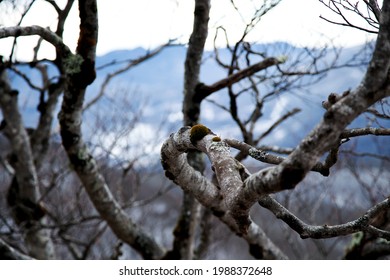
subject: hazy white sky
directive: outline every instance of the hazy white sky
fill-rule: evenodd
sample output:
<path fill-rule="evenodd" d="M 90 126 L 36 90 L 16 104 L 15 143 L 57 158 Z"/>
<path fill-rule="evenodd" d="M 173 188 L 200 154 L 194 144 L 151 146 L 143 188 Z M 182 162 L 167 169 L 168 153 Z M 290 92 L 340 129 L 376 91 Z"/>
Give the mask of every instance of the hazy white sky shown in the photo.
<path fill-rule="evenodd" d="M 99 24 L 99 39 L 97 53 L 101 55 L 113 50 L 124 49 L 129 49 L 137 47 L 152 48 L 165 42 L 170 38 L 179 38 L 183 42 L 187 42 L 192 29 L 192 24 L 194 4 L 194 0 L 98 0 Z M 320 14 L 330 18 L 334 16 L 317 0 L 283 0 L 280 4 L 266 15 L 248 38 L 252 41 L 260 42 L 285 41 L 301 46 L 305 45 L 316 46 L 331 39 L 338 45 L 350 46 L 362 43 L 367 40 L 367 35 L 363 32 L 330 24 L 319 18 Z M 242 11 L 242 17 L 232 7 L 229 0 L 211 0 L 210 33 L 206 48 L 211 48 L 216 26 L 224 25 L 229 34 L 231 43 L 240 36 L 245 26 L 245 22 L 242 18 L 250 19 L 254 3 L 261 3 L 262 1 L 245 0 L 235 1 Z M 29 16 L 25 18 L 23 25 L 33 25 L 52 26 L 56 21 L 56 16 L 51 7 L 42 0 L 39 0 L 33 7 Z M 64 40 L 73 50 L 77 42 L 78 28 L 77 8 L 74 7 L 67 23 L 64 36 Z M 20 57 L 31 58 L 31 44 L 35 44 L 36 38 L 20 39 L 17 50 Z M 4 6 L 0 6 L 0 24 L 7 26 L 15 24 L 18 19 L 18 14 L 6 12 Z M 9 54 L 11 40 L 0 40 L 0 54 L 5 55 Z M 54 51 L 46 46 L 44 53 L 48 54 Z"/>

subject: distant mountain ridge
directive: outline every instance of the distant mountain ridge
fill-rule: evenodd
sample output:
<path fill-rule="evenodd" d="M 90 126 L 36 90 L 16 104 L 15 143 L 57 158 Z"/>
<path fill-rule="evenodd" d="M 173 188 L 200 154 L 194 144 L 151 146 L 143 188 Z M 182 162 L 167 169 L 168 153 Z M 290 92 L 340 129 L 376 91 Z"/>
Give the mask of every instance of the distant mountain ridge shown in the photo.
<path fill-rule="evenodd" d="M 96 106 L 110 119 L 110 114 L 118 113 L 109 106 L 116 100 L 120 102 L 118 92 L 130 99 L 129 103 L 142 108 L 142 116 L 139 120 L 144 130 L 151 134 L 163 122 L 170 129 L 178 129 L 182 123 L 181 109 L 183 96 L 183 85 L 184 65 L 186 50 L 184 46 L 168 47 L 155 56 L 126 72 L 114 78 L 111 82 L 106 93 L 106 97 L 101 99 Z M 341 92 L 356 87 L 364 74 L 363 68 L 353 68 L 349 67 L 332 70 L 318 82 L 302 91 L 292 92 L 280 95 L 267 105 L 264 110 L 264 116 L 261 120 L 257 130 L 259 133 L 267 129 L 279 116 L 296 107 L 301 108 L 301 112 L 284 123 L 266 138 L 263 144 L 268 144 L 292 147 L 296 145 L 304 135 L 308 133 L 321 118 L 324 112 L 321 103 L 332 92 Z M 201 121 L 223 137 L 239 137 L 239 130 L 226 112 L 208 102 L 203 102 Z M 24 118 L 27 125 L 33 125 L 37 118 L 36 110 L 38 93 L 27 94 L 31 91 L 21 78 L 13 75 L 12 80 L 14 85 L 21 93 Z M 226 70 L 220 68 L 212 58 L 212 52 L 205 52 L 204 57 L 204 64 L 201 70 L 200 80 L 206 84 L 213 83 L 226 76 Z M 141 48 L 131 50 L 124 50 L 114 51 L 102 56 L 97 57 L 96 68 L 112 62 L 127 59 L 135 59 L 148 52 Z M 265 50 L 267 54 L 277 56 L 286 55 L 292 59 L 300 49 L 285 43 L 275 43 L 255 46 L 260 50 Z M 113 71 L 116 67 L 106 67 L 98 71 L 96 81 L 88 88 L 86 102 L 96 95 L 106 75 Z M 339 60 L 345 60 L 355 54 L 360 47 L 344 49 L 340 56 Z M 369 135 L 359 140 L 360 146 L 367 147 L 372 151 L 376 150 Z M 227 102 L 227 93 L 223 90 L 210 96 L 214 101 Z M 251 101 L 249 97 L 240 104 L 241 111 L 245 114 L 245 108 L 251 105 Z M 361 118 L 350 126 L 366 126 L 366 118 Z M 227 50 L 222 49 L 218 52 L 222 59 L 228 56 Z M 162 130 L 161 137 L 166 137 L 171 131 Z M 94 133 L 91 129 L 85 128 L 86 135 Z M 93 114 L 86 113 L 86 121 L 93 117 Z M 23 67 L 24 72 L 31 74 L 31 69 Z M 389 126 L 390 122 L 385 120 L 385 125 Z M 38 73 L 32 73 L 38 79 Z"/>

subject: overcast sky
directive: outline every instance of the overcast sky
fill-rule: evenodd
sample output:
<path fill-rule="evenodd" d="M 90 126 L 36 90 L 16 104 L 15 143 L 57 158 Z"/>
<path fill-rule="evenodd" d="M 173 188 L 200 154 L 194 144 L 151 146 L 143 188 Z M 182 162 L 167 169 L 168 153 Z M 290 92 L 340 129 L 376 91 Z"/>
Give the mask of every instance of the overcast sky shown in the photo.
<path fill-rule="evenodd" d="M 99 39 L 97 53 L 101 55 L 113 50 L 124 49 L 131 49 L 137 47 L 152 48 L 165 42 L 170 38 L 180 38 L 181 42 L 187 42 L 192 29 L 192 24 L 194 4 L 194 0 L 98 0 L 99 24 Z M 351 46 L 363 43 L 367 40 L 367 35 L 363 32 L 330 24 L 319 18 L 320 14 L 329 18 L 335 17 L 317 0 L 284 0 L 264 17 L 257 28 L 253 31 L 248 39 L 258 42 L 286 41 L 299 46 L 315 46 L 331 40 L 338 45 Z M 224 25 L 229 34 L 229 40 L 232 42 L 240 36 L 245 26 L 245 22 L 242 18 L 249 19 L 253 11 L 253 3 L 261 3 L 262 1 L 241 0 L 236 2 L 242 12 L 241 16 L 234 10 L 229 0 L 211 0 L 212 5 L 209 25 L 210 29 L 209 37 L 206 47 L 211 49 L 216 26 Z M 23 25 L 29 25 L 54 26 L 56 19 L 51 7 L 42 0 L 38 0 L 34 5 L 28 17 L 24 20 Z M 78 30 L 78 20 L 76 7 L 74 7 L 67 23 L 64 36 L 64 40 L 73 50 L 77 42 Z M 0 5 L 0 23 L 3 27 L 15 24 L 18 19 L 18 13 L 11 13 Z M 20 41 L 18 48 L 19 57 L 31 58 L 31 44 L 35 44 L 37 38 L 31 38 Z M 11 40 L 0 40 L 0 54 L 5 55 L 9 54 Z M 45 48 L 45 54 L 54 53 L 50 48 Z"/>

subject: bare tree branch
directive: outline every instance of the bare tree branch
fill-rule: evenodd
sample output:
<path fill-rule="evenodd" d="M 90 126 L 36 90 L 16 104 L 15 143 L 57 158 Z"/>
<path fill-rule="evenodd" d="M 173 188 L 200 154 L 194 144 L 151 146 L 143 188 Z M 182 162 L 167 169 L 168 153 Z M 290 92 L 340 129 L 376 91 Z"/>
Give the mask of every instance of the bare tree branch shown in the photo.
<path fill-rule="evenodd" d="M 199 84 L 197 88 L 196 100 L 202 100 L 206 98 L 211 94 L 222 89 L 230 86 L 240 81 L 241 80 L 250 76 L 257 72 L 258 72 L 272 66 L 285 62 L 285 58 L 276 58 L 270 57 L 272 58 L 267 58 L 262 61 L 242 70 L 228 76 L 228 77 L 221 80 L 211 85 Z"/>
<path fill-rule="evenodd" d="M 248 155 L 257 160 L 265 163 L 272 164 L 276 165 L 282 163 L 286 158 L 281 156 L 273 155 L 261 149 L 258 149 L 244 142 L 238 140 L 232 139 L 224 139 L 223 141 L 227 143 L 231 147 L 238 149 L 243 155 Z M 319 172 L 322 176 L 328 176 L 330 167 L 332 167 L 336 162 L 336 160 L 330 160 L 335 158 L 334 152 L 329 152 L 333 157 L 328 156 L 324 163 L 318 162 L 314 165 L 311 171 Z M 337 155 L 338 150 L 337 148 L 336 154 Z"/>
<path fill-rule="evenodd" d="M 278 120 L 263 133 L 256 139 L 255 143 L 260 143 L 262 139 L 263 139 L 273 131 L 277 126 L 290 117 L 300 112 L 302 110 L 298 108 L 294 108 L 294 109 L 281 116 Z"/>
<path fill-rule="evenodd" d="M 81 22 L 80 27 L 80 37 L 78 42 L 77 51 L 83 60 L 80 71 L 69 75 L 59 119 L 61 126 L 61 134 L 62 140 L 70 161 L 88 193 L 91 200 L 103 219 L 107 221 L 114 233 L 122 240 L 130 245 L 142 255 L 145 259 L 158 259 L 162 257 L 163 253 L 163 249 L 130 219 L 113 196 L 99 170 L 96 162 L 83 141 L 81 130 L 81 120 L 83 103 L 86 87 L 95 79 L 95 53 L 97 41 L 98 28 L 97 11 L 96 1 L 92 0 L 86 1 L 79 1 L 80 17 Z"/>
<path fill-rule="evenodd" d="M 390 129 L 385 128 L 365 127 L 366 128 L 362 128 L 348 129 L 343 131 L 340 136 L 342 138 L 349 138 L 366 135 L 386 136 L 390 135 Z"/>
<path fill-rule="evenodd" d="M 107 87 L 111 80 L 115 77 L 127 71 L 145 61 L 148 59 L 153 57 L 158 54 L 166 47 L 171 45 L 171 41 L 169 41 L 169 42 L 163 45 L 162 45 L 151 51 L 149 51 L 144 55 L 138 58 L 133 60 L 133 59 L 128 62 L 127 65 L 111 73 L 107 74 L 100 88 L 99 93 L 86 104 L 85 105 L 83 111 L 87 110 L 99 100 L 106 92 Z M 112 65 L 112 63 L 109 64 Z"/>
<path fill-rule="evenodd" d="M 342 22 L 340 22 L 328 19 L 322 16 L 320 18 L 330 23 L 343 26 L 350 27 L 369 33 L 378 33 L 378 29 L 380 18 L 381 11 L 376 0 L 368 1 L 364 1 L 366 5 L 367 10 L 366 12 L 362 12 L 359 6 L 359 1 L 354 3 L 347 0 L 332 0 L 328 1 L 320 0 L 321 3 L 342 19 Z M 363 24 L 358 24 L 352 23 L 347 14 L 350 13 L 357 15 L 361 19 L 365 21 L 368 26 L 375 29 L 370 29 L 367 27 L 361 25 Z"/>
<path fill-rule="evenodd" d="M 200 101 L 194 103 L 196 96 L 196 87 L 199 82 L 199 76 L 202 57 L 205 43 L 208 33 L 208 26 L 210 6 L 210 0 L 196 0 L 195 5 L 193 31 L 190 38 L 185 62 L 184 85 L 184 96 L 183 107 L 184 125 L 189 125 L 191 126 L 197 123 L 199 117 L 200 107 Z"/>
<path fill-rule="evenodd" d="M 183 115 L 183 121 L 184 125 L 193 125 L 199 122 L 201 100 L 196 100 L 196 88 L 199 83 L 200 70 L 205 43 L 208 35 L 208 24 L 211 5 L 209 0 L 195 0 L 193 28 L 189 41 L 186 56 L 184 67 L 184 86 L 183 90 L 184 96 L 182 109 Z M 174 256 L 180 259 L 190 259 L 194 258 L 195 230 L 199 225 L 199 221 L 201 208 L 197 200 L 188 192 L 184 192 L 182 205 L 174 233 L 173 249 L 167 255 L 167 257 Z M 202 156 L 199 152 L 193 151 L 188 153 L 188 158 L 190 165 L 200 172 L 204 171 L 204 161 Z"/>
<path fill-rule="evenodd" d="M 5 242 L 0 238 L 0 259 L 5 260 L 30 260 L 34 259 L 32 258 L 31 257 L 19 252 L 13 248 Z"/>
<path fill-rule="evenodd" d="M 2 123 L 3 129 L 11 144 L 13 157 L 13 161 L 11 164 L 14 169 L 17 176 L 13 178 L 13 182 L 9 189 L 7 199 L 14 215 L 14 219 L 19 226 L 27 228 L 25 240 L 30 254 L 34 257 L 40 259 L 51 259 L 55 258 L 55 254 L 53 244 L 48 232 L 40 228 L 39 224 L 46 221 L 44 217 L 45 213 L 40 203 L 40 195 L 39 184 L 37 176 L 37 171 L 34 164 L 34 160 L 28 135 L 23 123 L 22 117 L 18 109 L 17 98 L 18 92 L 11 89 L 6 72 L 4 63 L 0 60 L 0 105 L 4 119 Z"/>
<path fill-rule="evenodd" d="M 307 225 L 274 199 L 269 196 L 265 196 L 259 200 L 259 204 L 274 213 L 277 218 L 282 220 L 286 223 L 303 238 L 331 238 L 337 236 L 347 235 L 361 231 L 368 231 L 376 236 L 390 240 L 390 232 L 378 229 L 370 225 L 371 219 L 375 218 L 377 214 L 390 207 L 390 200 L 389 198 L 377 204 L 371 208 L 362 216 L 352 221 L 338 225 L 329 225 L 317 226 Z"/>
<path fill-rule="evenodd" d="M 186 173 L 180 171 L 185 164 L 185 158 L 182 156 L 180 167 L 173 168 L 172 161 L 168 160 L 173 155 L 177 155 L 190 149 L 197 149 L 207 154 L 211 162 L 217 178 L 219 189 L 222 193 L 223 201 L 223 207 L 218 207 L 221 216 L 236 223 L 232 228 L 244 235 L 248 234 L 248 229 L 251 224 L 248 213 L 253 204 L 266 195 L 295 187 L 313 167 L 323 154 L 337 145 L 341 134 L 349 123 L 377 101 L 390 95 L 390 84 L 388 80 L 389 63 L 390 47 L 390 1 L 384 3 L 378 39 L 371 63 L 361 84 L 355 89 L 338 100 L 328 109 L 320 123 L 308 134 L 291 154 L 277 166 L 264 169 L 251 175 L 243 165 L 231 158 L 227 145 L 206 127 L 197 124 L 191 128 L 187 127 L 182 128 L 177 134 L 172 135 L 166 143 L 172 143 L 168 153 L 168 144 L 162 146 L 163 166 L 167 173 L 168 177 L 182 187 L 190 183 L 194 172 L 188 169 Z M 200 195 L 196 196 L 202 203 L 214 204 L 219 202 L 215 199 L 208 200 L 204 195 L 204 187 L 200 190 L 198 185 L 196 192 Z M 332 164 L 336 161 L 332 154 L 326 164 Z M 180 182 L 176 181 L 176 176 L 181 176 Z"/>
<path fill-rule="evenodd" d="M 259 254 L 263 254 L 265 258 L 285 258 L 278 248 L 268 239 L 259 227 L 253 224 L 249 216 L 249 209 L 245 204 L 241 204 L 237 199 L 237 195 L 243 187 L 243 182 L 250 174 L 243 165 L 230 156 L 229 148 L 223 141 L 206 127 L 202 125 L 197 125 L 192 127 L 183 127 L 164 142 L 161 151 L 162 164 L 165 171 L 166 176 L 180 186 L 185 191 L 190 193 L 203 205 L 212 210 L 213 214 L 219 218 L 231 228 L 235 233 L 240 235 L 256 248 Z M 218 188 L 202 175 L 194 170 L 188 163 L 184 153 L 193 149 L 197 149 L 207 154 L 211 162 L 218 181 Z"/>
<path fill-rule="evenodd" d="M 388 27 L 390 23 L 390 3 L 385 1 L 382 9 L 382 20 L 377 41 L 375 50 L 370 64 L 361 84 L 357 88 L 334 104 L 325 114 L 321 122 L 305 138 L 295 150 L 291 153 L 287 159 L 278 166 L 265 171 L 264 170 L 254 174 L 246 181 L 246 186 L 245 191 L 258 189 L 261 194 L 265 189 L 277 191 L 284 189 L 292 188 L 305 177 L 306 172 L 309 171 L 323 153 L 335 145 L 346 126 L 354 119 L 377 101 L 385 97 L 390 95 L 390 85 L 388 79 L 388 73 L 390 62 L 388 58 L 390 54 L 390 30 Z"/>
<path fill-rule="evenodd" d="M 44 28 L 40 26 L 32 25 L 34 26 L 19 26 L 0 28 L 0 39 L 10 37 L 29 36 L 36 35 L 40 36 L 47 41 L 52 44 L 63 57 L 67 57 L 71 52 L 69 48 L 63 43 L 62 38 L 57 35 L 53 32 L 48 29 Z"/>
<path fill-rule="evenodd" d="M 378 4 L 377 0 L 368 0 L 370 1 L 365 0 L 364 1 L 369 7 L 374 14 L 376 18 L 376 19 L 379 23 L 381 12 L 381 10 Z"/>
<path fill-rule="evenodd" d="M 376 117 L 384 119 L 390 119 L 390 115 L 388 114 L 378 112 L 377 110 L 373 108 L 370 108 L 366 110 L 366 112 L 372 114 Z"/>

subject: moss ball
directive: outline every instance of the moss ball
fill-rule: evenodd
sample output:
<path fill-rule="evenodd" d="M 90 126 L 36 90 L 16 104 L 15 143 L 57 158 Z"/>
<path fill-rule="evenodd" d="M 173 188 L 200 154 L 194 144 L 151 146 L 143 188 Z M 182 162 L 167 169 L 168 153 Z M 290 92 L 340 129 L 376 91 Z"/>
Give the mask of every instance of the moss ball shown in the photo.
<path fill-rule="evenodd" d="M 211 130 L 205 126 L 201 124 L 197 124 L 192 127 L 190 131 L 190 140 L 193 145 L 196 145 L 197 141 L 201 140 L 202 138 L 211 133 Z"/>

